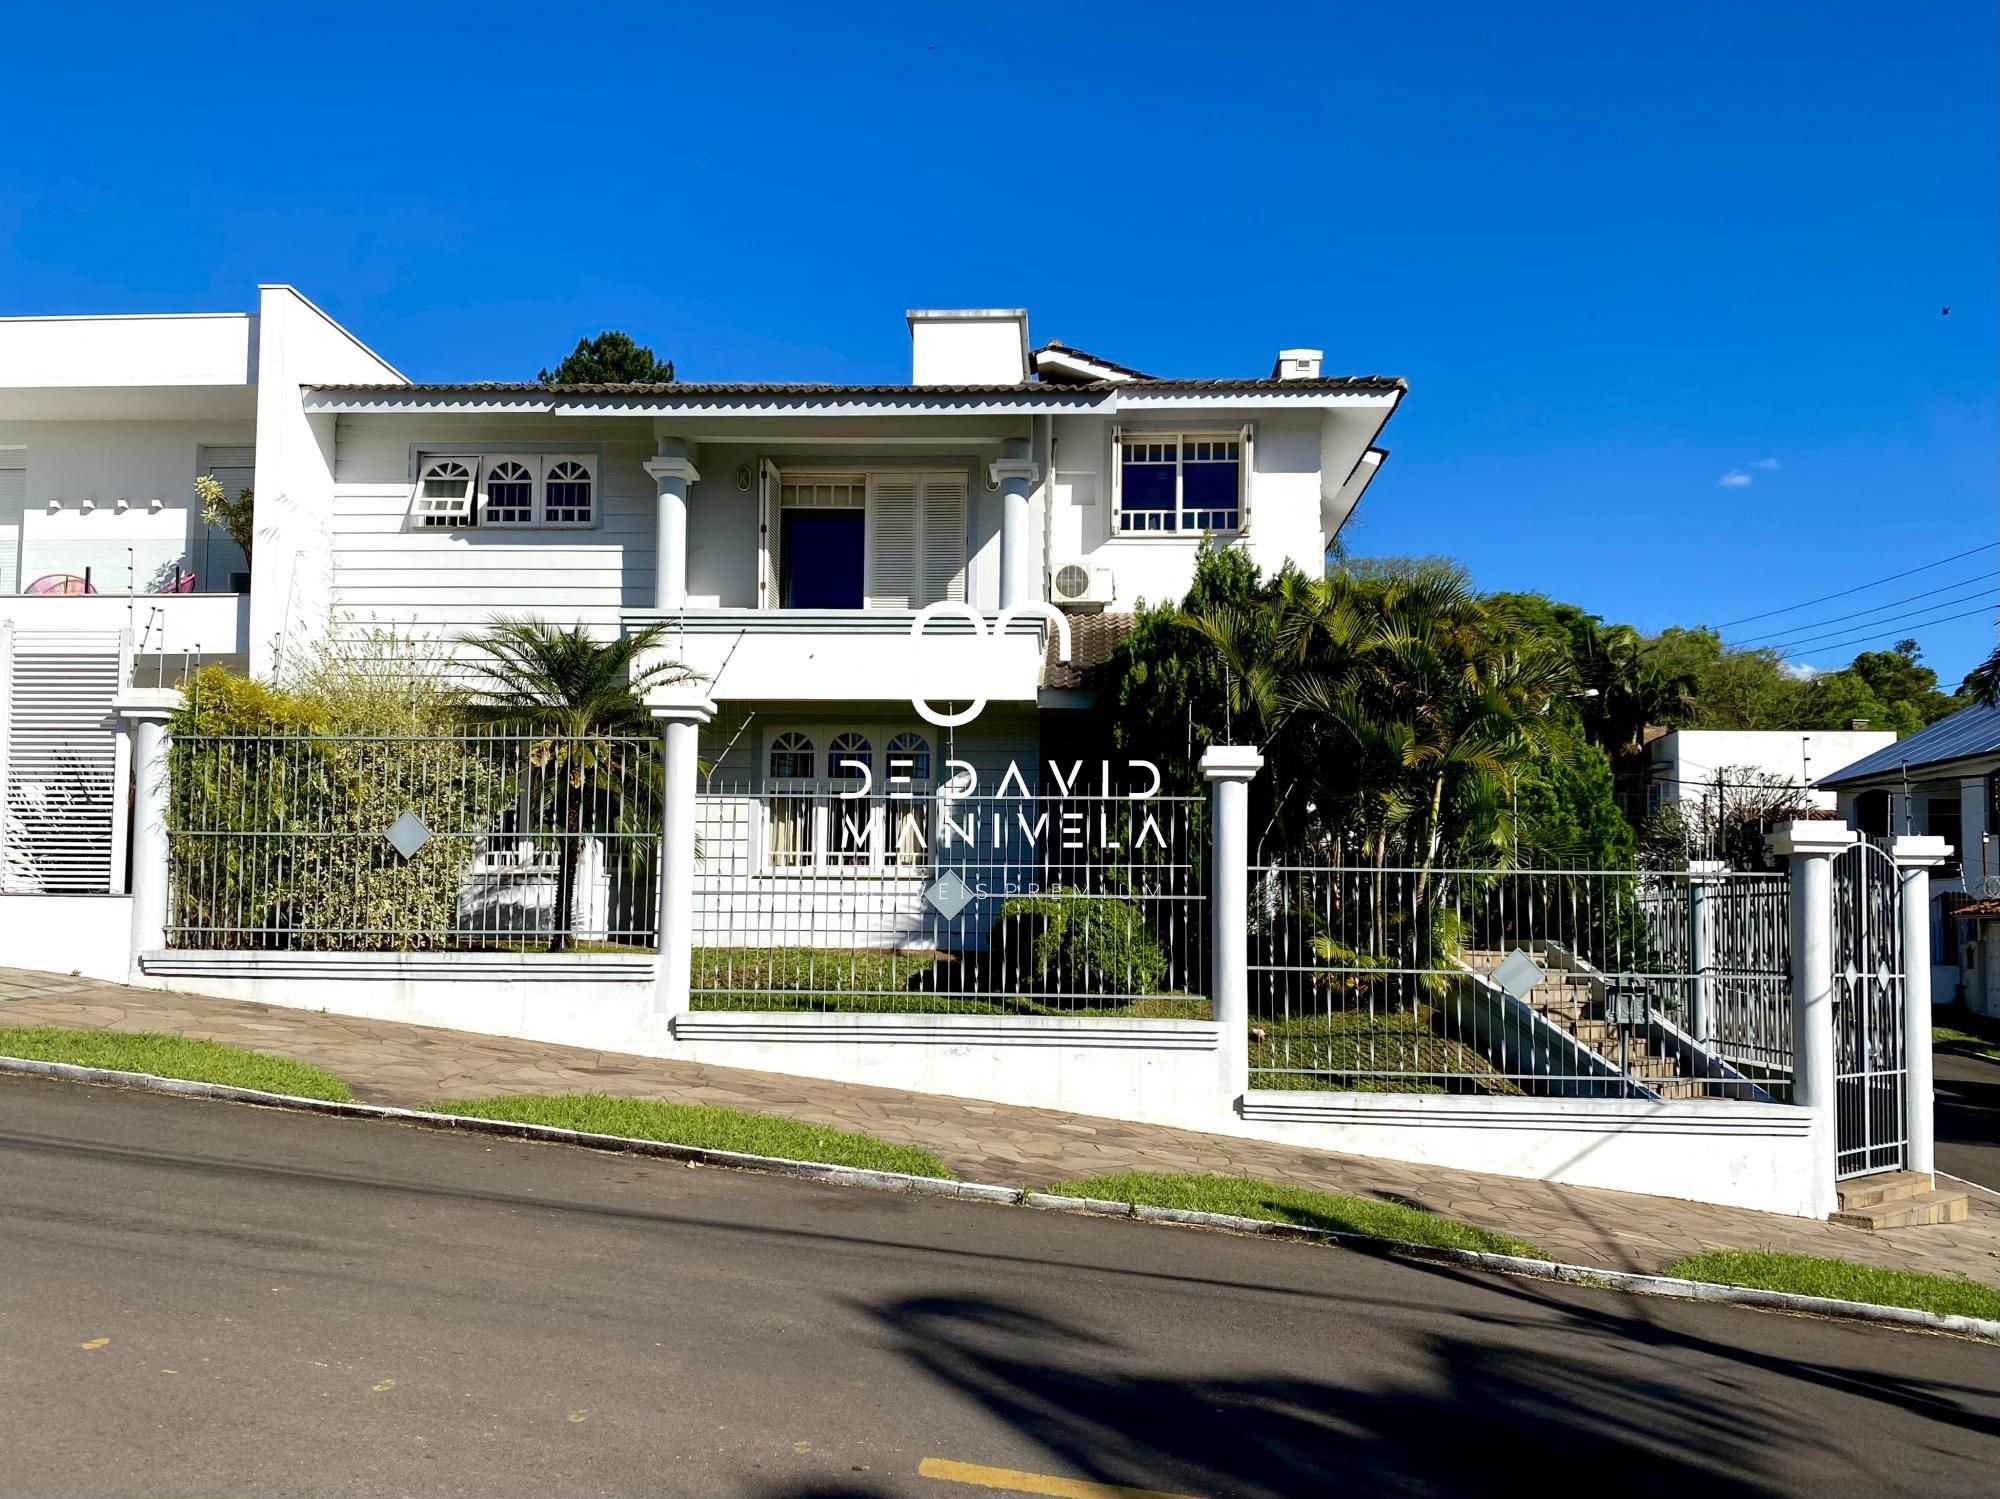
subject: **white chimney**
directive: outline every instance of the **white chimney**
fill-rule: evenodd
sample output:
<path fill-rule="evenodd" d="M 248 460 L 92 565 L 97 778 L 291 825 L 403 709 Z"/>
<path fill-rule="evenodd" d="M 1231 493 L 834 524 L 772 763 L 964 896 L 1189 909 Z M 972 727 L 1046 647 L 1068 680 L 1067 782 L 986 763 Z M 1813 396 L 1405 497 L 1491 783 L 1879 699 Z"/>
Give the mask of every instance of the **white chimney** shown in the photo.
<path fill-rule="evenodd" d="M 1271 378 L 1282 380 L 1315 379 L 1320 376 L 1324 351 L 1317 349 L 1295 348 L 1280 350 Z"/>
<path fill-rule="evenodd" d="M 906 314 L 912 337 L 912 383 L 918 385 L 1013 385 L 1027 382 L 1029 367 L 1027 312 L 1023 309 L 911 309 Z"/>

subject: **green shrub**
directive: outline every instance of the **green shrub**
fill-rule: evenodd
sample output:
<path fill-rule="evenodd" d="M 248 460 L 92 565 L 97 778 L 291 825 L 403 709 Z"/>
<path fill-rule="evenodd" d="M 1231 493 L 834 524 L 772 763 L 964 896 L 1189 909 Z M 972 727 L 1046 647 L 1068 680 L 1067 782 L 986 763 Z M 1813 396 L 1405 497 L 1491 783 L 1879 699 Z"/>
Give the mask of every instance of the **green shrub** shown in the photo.
<path fill-rule="evenodd" d="M 1010 898 L 1003 903 L 991 934 L 992 961 L 1023 989 L 1075 993 L 1155 994 L 1163 988 L 1169 970 L 1166 954 L 1136 898 L 1116 895 L 1087 895 L 1070 887 L 1056 886 L 1038 894 Z"/>
<path fill-rule="evenodd" d="M 169 839 L 174 868 L 175 926 L 190 930 L 183 940 L 203 946 L 414 951 L 446 945 L 457 922 L 460 887 L 477 839 L 511 798 L 505 768 L 457 728 L 457 698 L 421 661 L 399 668 L 393 643 L 377 639 L 344 671 L 311 657 L 291 686 L 252 681 L 211 666 L 195 675 L 175 720 L 170 760 Z M 435 836 L 406 861 L 388 844 L 385 831 L 405 811 L 416 813 Z"/>

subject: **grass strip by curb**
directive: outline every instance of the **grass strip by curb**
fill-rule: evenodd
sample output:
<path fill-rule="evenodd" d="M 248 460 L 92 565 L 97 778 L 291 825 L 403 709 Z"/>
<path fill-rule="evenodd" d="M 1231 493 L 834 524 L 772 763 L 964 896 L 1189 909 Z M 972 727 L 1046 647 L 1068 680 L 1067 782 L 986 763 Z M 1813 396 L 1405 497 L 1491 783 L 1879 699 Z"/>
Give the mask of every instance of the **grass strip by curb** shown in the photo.
<path fill-rule="evenodd" d="M 1951 1026 L 1934 1026 L 1932 1033 L 1934 1049 L 1996 1061 L 2000 1061 L 2000 1042 L 1985 1034 L 1977 1034 Z"/>
<path fill-rule="evenodd" d="M 1662 1272 L 1667 1276 L 1710 1283 L 1877 1305 L 1904 1307 L 1940 1315 L 2000 1320 L 2000 1291 L 1963 1278 L 1940 1274 L 1880 1268 L 1835 1258 L 1769 1251 L 1713 1251 L 1683 1258 Z"/>
<path fill-rule="evenodd" d="M 935 1154 L 923 1148 L 884 1141 L 872 1136 L 779 1116 L 718 1107 L 588 1093 L 515 1095 L 440 1101 L 429 1107 L 439 1113 L 532 1124 L 593 1134 L 664 1142 L 747 1155 L 772 1157 L 950 1180 L 956 1176 Z"/>
<path fill-rule="evenodd" d="M 1236 1177 L 1196 1174 L 1125 1173 L 1057 1183 L 1045 1188 L 1046 1195 L 1120 1203 L 1281 1223 L 1322 1232 L 1365 1236 L 1406 1244 L 1545 1259 L 1543 1251 L 1520 1239 L 1400 1204 Z"/>
<path fill-rule="evenodd" d="M 321 1068 L 292 1059 L 210 1041 L 165 1034 L 47 1026 L 16 1027 L 0 1026 L 0 1055 L 187 1080 L 330 1101 L 347 1101 L 351 1094 L 346 1082 Z"/>

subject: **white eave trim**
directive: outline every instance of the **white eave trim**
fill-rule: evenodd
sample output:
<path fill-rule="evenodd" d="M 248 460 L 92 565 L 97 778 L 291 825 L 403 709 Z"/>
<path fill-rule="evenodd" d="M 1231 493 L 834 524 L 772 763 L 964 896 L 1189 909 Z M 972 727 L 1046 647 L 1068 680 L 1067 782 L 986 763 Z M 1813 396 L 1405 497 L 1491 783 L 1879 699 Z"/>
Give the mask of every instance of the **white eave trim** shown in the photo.
<path fill-rule="evenodd" d="M 776 395 L 707 395 L 668 399 L 615 396 L 552 396 L 530 391 L 489 391 L 435 392 L 304 387 L 303 404 L 307 412 L 334 414 L 420 413 L 543 414 L 558 416 L 669 417 L 696 413 L 737 416 L 845 416 L 919 413 L 964 416 L 1012 415 L 1037 411 L 1114 415 L 1122 411 L 1285 409 L 1394 406 L 1397 391 L 1286 391 L 1267 389 L 1152 392 L 1137 381 L 1112 392 L 1066 392 L 1058 385 L 1047 391 L 959 395 L 842 396 L 838 394 Z"/>

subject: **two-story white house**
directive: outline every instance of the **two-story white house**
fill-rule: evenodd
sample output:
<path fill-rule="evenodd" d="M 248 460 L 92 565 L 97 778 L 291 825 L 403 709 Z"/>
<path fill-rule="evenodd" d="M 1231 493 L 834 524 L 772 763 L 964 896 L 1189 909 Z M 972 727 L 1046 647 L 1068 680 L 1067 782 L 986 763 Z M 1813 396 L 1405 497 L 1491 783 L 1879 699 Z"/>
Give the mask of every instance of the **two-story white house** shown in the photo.
<path fill-rule="evenodd" d="M 118 888 L 123 834 L 108 804 L 125 773 L 107 704 L 118 683 L 172 681 L 194 660 L 225 659 L 270 676 L 314 638 L 386 625 L 454 641 L 507 614 L 581 624 L 606 636 L 655 622 L 721 708 L 702 736 L 708 789 L 744 798 L 742 825 L 710 841 L 748 869 L 895 868 L 911 855 L 882 830 L 844 841 L 819 803 L 857 762 L 924 787 L 954 758 L 995 777 L 1008 761 L 1033 774 L 1042 744 L 1089 705 L 1037 605 L 1081 626 L 1071 647 L 1101 653 L 1138 602 L 1178 599 L 1205 536 L 1244 548 L 1267 571 L 1291 564 L 1313 574 L 1385 457 L 1380 438 L 1406 387 L 1400 378 L 1325 373 L 1317 349 L 1284 349 L 1265 375 L 1164 379 L 1057 342 L 1034 346 L 1020 309 L 912 310 L 909 381 L 876 385 L 720 383 L 552 388 L 532 383 L 414 384 L 288 287 L 264 286 L 254 314 L 0 320 L 0 629 L 9 629 L 9 802 L 45 796 L 86 744 L 106 814 L 71 831 L 82 853 L 10 875 L 13 889 Z M 255 485 L 255 536 L 250 566 L 198 513 L 191 481 L 210 471 L 230 489 Z M 912 628 L 927 606 L 944 606 L 920 641 Z M 929 723 L 913 698 L 958 723 Z"/>

